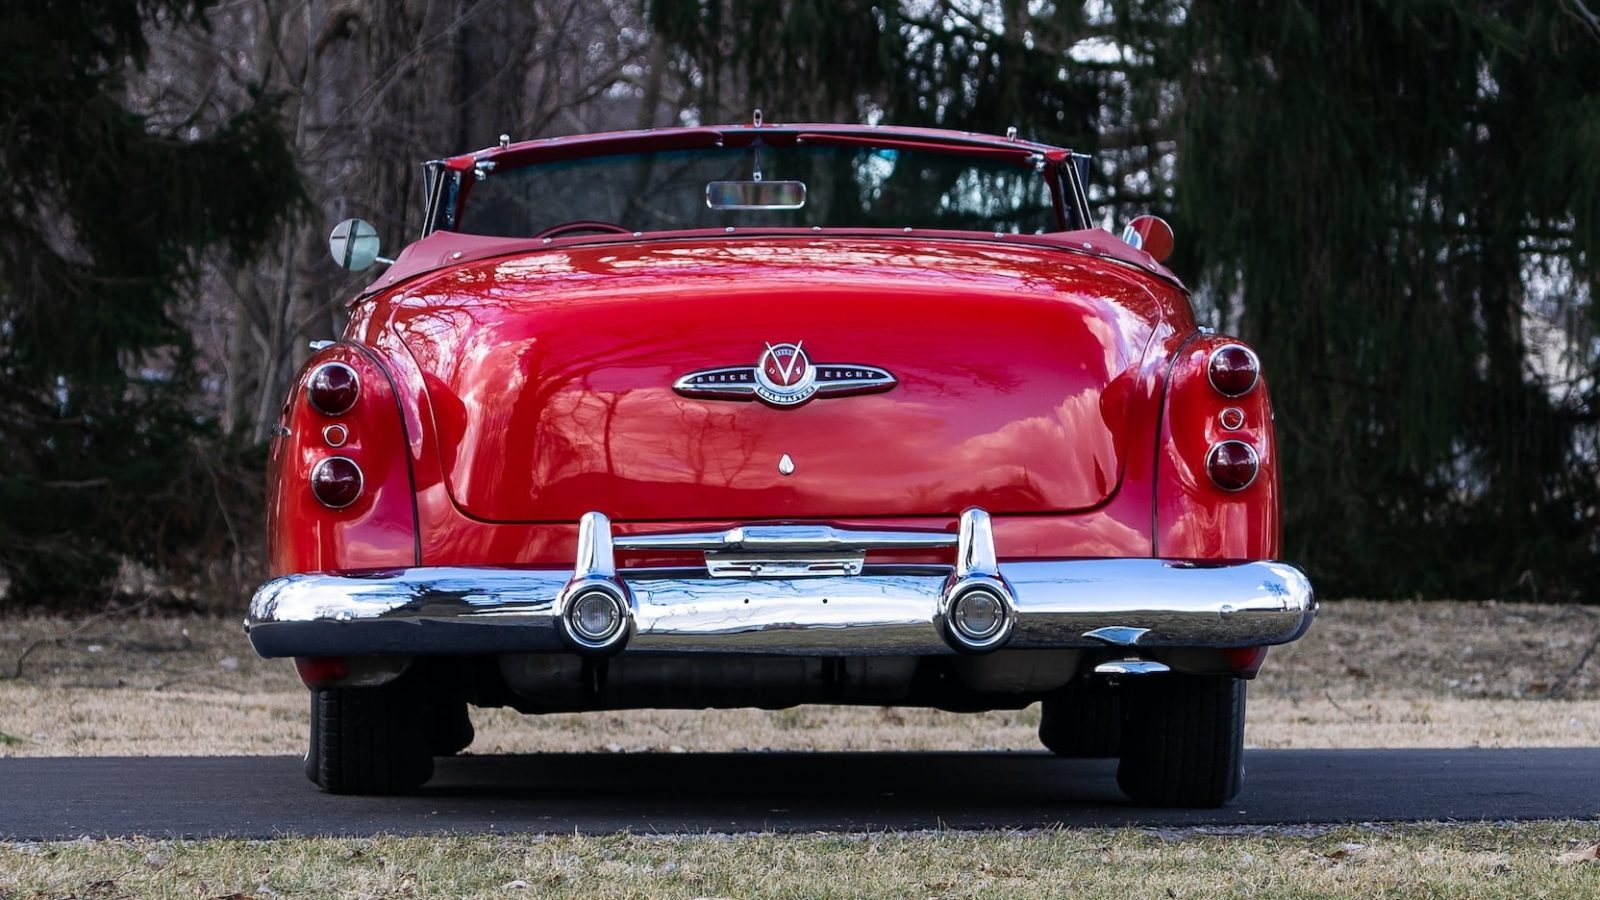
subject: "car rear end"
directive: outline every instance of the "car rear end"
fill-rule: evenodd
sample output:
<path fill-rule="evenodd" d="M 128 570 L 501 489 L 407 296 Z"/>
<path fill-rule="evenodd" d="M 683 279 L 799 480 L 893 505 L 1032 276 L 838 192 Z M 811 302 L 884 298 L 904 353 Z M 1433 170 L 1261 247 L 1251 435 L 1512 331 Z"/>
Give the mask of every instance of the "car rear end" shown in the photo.
<path fill-rule="evenodd" d="M 314 355 L 286 406 L 273 456 L 273 578 L 257 592 L 246 627 L 259 653 L 295 658 L 313 695 L 312 778 L 334 792 L 406 790 L 426 779 L 432 755 L 457 751 L 471 738 L 465 705 L 510 706 L 529 713 L 645 707 L 780 707 L 819 702 L 994 710 L 1045 701 L 1043 742 L 1064 755 L 1119 755 L 1123 788 L 1139 802 L 1214 806 L 1238 790 L 1244 687 L 1271 646 L 1298 638 L 1315 613 L 1311 588 L 1301 571 L 1278 560 L 1278 496 L 1271 407 L 1259 362 L 1244 344 L 1197 330 L 1182 287 L 1089 231 L 1047 236 L 728 228 L 725 233 L 568 239 L 442 266 L 360 304 L 345 339 Z M 438 235 L 406 251 L 463 255 Z M 369 754 L 330 732 L 390 746 Z"/>

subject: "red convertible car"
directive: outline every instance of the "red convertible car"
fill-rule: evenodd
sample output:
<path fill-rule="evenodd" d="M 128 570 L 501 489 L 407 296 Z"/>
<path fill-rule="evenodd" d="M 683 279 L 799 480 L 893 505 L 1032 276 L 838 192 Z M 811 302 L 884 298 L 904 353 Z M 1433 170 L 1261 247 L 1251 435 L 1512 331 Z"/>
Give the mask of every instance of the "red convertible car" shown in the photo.
<path fill-rule="evenodd" d="M 246 629 L 260 655 L 293 658 L 313 697 L 307 775 L 328 792 L 374 794 L 413 790 L 473 738 L 469 705 L 541 712 L 635 708 L 787 707 L 805 703 L 914 705 L 969 712 L 1042 704 L 1041 741 L 1063 756 L 1117 756 L 1120 788 L 1142 805 L 1222 805 L 1240 789 L 1245 690 L 1271 646 L 1299 638 L 1316 612 L 1309 580 L 1279 555 L 1279 486 L 1271 404 L 1256 353 L 1197 324 L 1185 286 L 1161 264 L 1173 237 L 1160 220 L 1141 216 L 1120 238 L 1091 225 L 1083 156 L 1026 140 L 913 128 L 757 124 L 683 128 L 526 141 L 427 163 L 423 235 L 391 260 L 379 259 L 375 228 L 355 219 L 334 230 L 332 252 L 349 269 L 389 264 L 356 298 L 343 339 L 319 344 L 285 403 L 272 448 L 269 503 L 272 576 L 253 598 Z"/>

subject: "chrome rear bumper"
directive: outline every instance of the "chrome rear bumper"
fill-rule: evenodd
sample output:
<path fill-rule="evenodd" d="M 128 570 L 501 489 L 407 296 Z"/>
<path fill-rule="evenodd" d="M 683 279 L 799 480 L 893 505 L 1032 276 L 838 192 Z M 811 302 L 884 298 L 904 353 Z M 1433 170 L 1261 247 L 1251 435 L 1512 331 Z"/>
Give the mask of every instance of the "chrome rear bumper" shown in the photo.
<path fill-rule="evenodd" d="M 1281 644 L 1298 638 L 1316 613 L 1313 591 L 1304 573 L 1287 563 L 1264 561 L 1219 564 L 1140 558 L 997 562 L 987 514 L 968 509 L 956 533 L 864 532 L 813 526 L 756 526 L 724 532 L 612 538 L 606 517 L 591 512 L 581 523 L 578 561 L 573 570 L 454 567 L 427 567 L 354 575 L 291 575 L 268 582 L 255 593 L 245 625 L 256 651 L 267 657 L 555 652 L 868 656 L 930 655 L 1012 648 L 1239 647 Z M 613 556 L 617 549 L 705 549 L 708 569 L 616 569 Z M 855 555 L 874 548 L 935 547 L 957 545 L 956 566 L 863 566 Z M 973 590 L 1000 600 L 1001 623 L 994 633 L 973 637 L 952 624 L 951 608 Z M 573 630 L 574 604 L 585 595 L 614 600 L 623 617 L 615 633 L 593 640 Z"/>

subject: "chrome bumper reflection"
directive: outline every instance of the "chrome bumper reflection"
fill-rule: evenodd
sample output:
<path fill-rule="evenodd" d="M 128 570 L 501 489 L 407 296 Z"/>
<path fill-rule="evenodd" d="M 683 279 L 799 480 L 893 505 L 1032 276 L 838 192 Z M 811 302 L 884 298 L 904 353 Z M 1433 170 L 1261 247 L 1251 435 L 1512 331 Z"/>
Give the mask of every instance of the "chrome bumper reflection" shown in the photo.
<path fill-rule="evenodd" d="M 262 656 L 509 653 L 546 651 L 864 656 L 929 655 L 1008 648 L 1173 647 L 1234 647 L 1279 644 L 1297 639 L 1311 624 L 1316 602 L 1307 576 L 1291 564 L 1267 561 L 1217 564 L 1137 558 L 996 562 L 987 517 L 973 509 L 961 517 L 956 566 L 866 566 L 859 575 L 765 578 L 712 577 L 705 569 L 616 569 L 608 521 L 585 518 L 578 565 L 572 570 L 449 567 L 417 568 L 358 575 L 291 575 L 263 584 L 253 599 L 245 628 Z M 574 640 L 565 624 L 566 600 L 597 587 L 623 597 L 629 619 L 609 647 Z M 974 643 L 949 624 L 951 603 L 974 586 L 1001 595 L 1008 620 L 998 639 Z M 828 534 L 829 551 L 837 549 L 836 533 Z"/>

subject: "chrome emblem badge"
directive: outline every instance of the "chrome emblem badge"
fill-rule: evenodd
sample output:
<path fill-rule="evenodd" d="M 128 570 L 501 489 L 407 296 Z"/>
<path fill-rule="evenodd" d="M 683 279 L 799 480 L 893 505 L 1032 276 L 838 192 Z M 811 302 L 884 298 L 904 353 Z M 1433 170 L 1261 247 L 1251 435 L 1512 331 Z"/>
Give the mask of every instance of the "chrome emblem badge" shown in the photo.
<path fill-rule="evenodd" d="M 686 396 L 734 400 L 758 400 L 777 408 L 796 407 L 815 397 L 839 396 L 886 391 L 898 383 L 893 375 L 880 367 L 849 363 L 814 363 L 801 342 L 766 344 L 755 365 L 699 370 L 679 377 L 673 388 Z"/>

